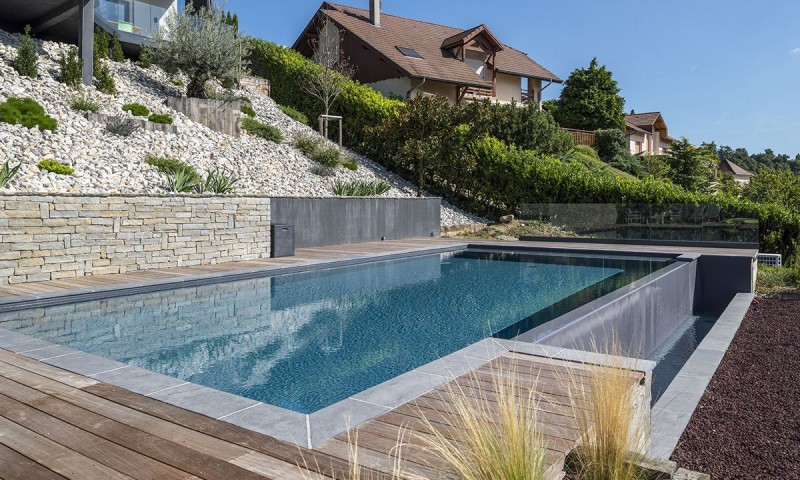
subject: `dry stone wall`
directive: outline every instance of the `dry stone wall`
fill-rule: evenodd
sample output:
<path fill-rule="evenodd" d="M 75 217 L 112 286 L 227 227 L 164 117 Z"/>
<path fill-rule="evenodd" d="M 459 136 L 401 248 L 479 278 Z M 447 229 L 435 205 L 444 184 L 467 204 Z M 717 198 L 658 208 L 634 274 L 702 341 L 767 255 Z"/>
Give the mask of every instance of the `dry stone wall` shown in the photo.
<path fill-rule="evenodd" d="M 259 197 L 159 196 L 13 195 L 0 195 L 0 285 L 175 267 L 203 265 L 268 258 L 270 254 L 270 199 Z"/>

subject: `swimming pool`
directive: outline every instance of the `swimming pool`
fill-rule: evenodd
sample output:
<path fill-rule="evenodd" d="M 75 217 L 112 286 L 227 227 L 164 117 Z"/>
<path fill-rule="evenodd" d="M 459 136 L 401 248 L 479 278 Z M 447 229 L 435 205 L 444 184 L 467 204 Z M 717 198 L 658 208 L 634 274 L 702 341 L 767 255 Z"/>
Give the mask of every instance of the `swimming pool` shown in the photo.
<path fill-rule="evenodd" d="M 179 379 L 308 415 L 492 335 L 508 339 L 657 271 L 675 262 L 672 258 L 624 257 L 493 251 L 471 249 L 287 274 L 0 314 L 0 327 L 78 350 L 109 358 Z"/>

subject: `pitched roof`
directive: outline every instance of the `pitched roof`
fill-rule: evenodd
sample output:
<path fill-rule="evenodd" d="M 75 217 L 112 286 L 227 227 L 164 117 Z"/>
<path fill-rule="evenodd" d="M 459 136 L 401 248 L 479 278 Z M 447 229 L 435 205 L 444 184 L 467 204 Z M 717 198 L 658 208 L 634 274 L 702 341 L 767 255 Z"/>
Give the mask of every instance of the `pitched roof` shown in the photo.
<path fill-rule="evenodd" d="M 439 25 L 392 15 L 381 14 L 381 27 L 376 27 L 370 23 L 368 10 L 324 2 L 320 11 L 341 27 L 377 51 L 407 75 L 414 78 L 425 78 L 464 85 L 486 88 L 492 86 L 491 82 L 480 77 L 469 65 L 457 58 L 441 46 L 460 38 L 466 38 L 483 28 L 487 34 L 492 35 L 483 25 L 467 30 Z M 500 72 L 562 83 L 561 79 L 531 59 L 525 53 L 498 42 L 504 48 L 496 53 L 496 69 Z M 411 48 L 420 54 L 422 59 L 403 56 L 397 47 Z"/>
<path fill-rule="evenodd" d="M 752 176 L 754 175 L 731 161 L 726 159 L 727 160 L 721 160 L 720 165 L 720 170 L 721 170 L 734 175 L 745 176 Z"/>
<path fill-rule="evenodd" d="M 663 122 L 663 118 L 660 112 L 650 112 L 646 113 L 626 115 L 625 119 L 627 123 L 636 126 L 640 128 L 649 127 L 653 127 L 661 116 Z"/>
<path fill-rule="evenodd" d="M 497 51 L 503 50 L 503 45 L 488 28 L 485 24 L 483 24 L 463 31 L 446 39 L 442 43 L 441 48 L 448 49 L 467 43 L 482 33 L 486 36 L 493 45 L 497 47 Z"/>
<path fill-rule="evenodd" d="M 630 130 L 642 133 L 651 133 L 646 130 L 645 130 L 626 120 L 626 128 Z"/>

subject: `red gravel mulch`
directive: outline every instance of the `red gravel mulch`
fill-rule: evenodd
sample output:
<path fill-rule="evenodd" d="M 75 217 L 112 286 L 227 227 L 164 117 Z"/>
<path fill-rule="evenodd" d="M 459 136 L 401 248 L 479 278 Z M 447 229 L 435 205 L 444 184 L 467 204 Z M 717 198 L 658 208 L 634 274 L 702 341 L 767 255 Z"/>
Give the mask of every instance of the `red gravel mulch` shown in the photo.
<path fill-rule="evenodd" d="M 710 474 L 715 479 L 800 479 L 800 300 L 760 299 L 760 306 L 748 314 L 695 412 L 672 457 L 681 467 Z"/>

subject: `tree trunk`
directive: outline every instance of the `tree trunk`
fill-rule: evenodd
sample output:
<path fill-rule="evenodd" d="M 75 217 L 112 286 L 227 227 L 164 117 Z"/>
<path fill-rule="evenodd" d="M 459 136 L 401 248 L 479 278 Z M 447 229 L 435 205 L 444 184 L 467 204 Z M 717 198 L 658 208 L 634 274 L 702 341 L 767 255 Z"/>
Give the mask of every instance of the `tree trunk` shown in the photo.
<path fill-rule="evenodd" d="M 206 79 L 198 79 L 192 78 L 187 87 L 187 97 L 191 98 L 195 98 L 206 99 L 207 97 L 205 90 Z"/>

